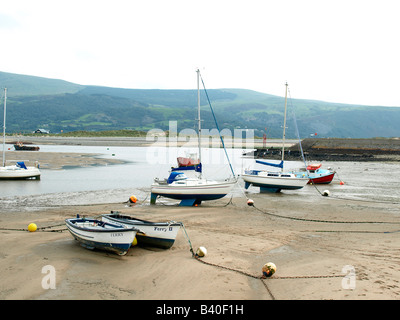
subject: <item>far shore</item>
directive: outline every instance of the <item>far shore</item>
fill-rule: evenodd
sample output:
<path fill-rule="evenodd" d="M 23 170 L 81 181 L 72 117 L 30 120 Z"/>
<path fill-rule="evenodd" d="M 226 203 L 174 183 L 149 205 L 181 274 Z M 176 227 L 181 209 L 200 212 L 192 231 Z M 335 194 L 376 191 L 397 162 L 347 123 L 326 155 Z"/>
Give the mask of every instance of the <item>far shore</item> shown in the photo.
<path fill-rule="evenodd" d="M 309 161 L 400 161 L 400 140 L 396 138 L 354 139 L 324 138 L 306 138 L 301 141 L 302 148 L 299 148 L 299 140 L 291 139 L 286 139 L 284 144 L 285 148 L 285 160 L 297 160 L 302 158 L 302 152 Z M 147 147 L 198 148 L 198 139 L 194 136 L 162 137 L 149 136 L 145 137 L 71 137 L 46 135 L 23 136 L 22 143 L 29 145 L 64 145 L 118 147 Z M 256 158 L 281 159 L 282 139 L 252 139 L 234 139 L 224 136 L 224 146 L 229 149 L 242 149 L 244 154 Z M 215 136 L 201 138 L 201 148 L 222 148 L 223 146 L 219 137 Z M 13 144 L 18 140 L 13 136 L 6 138 L 6 144 Z M 93 154 L 85 154 L 86 159 L 95 158 Z M 8 152 L 12 153 L 12 146 Z M 13 157 L 7 156 L 7 160 Z M 21 154 L 19 150 L 18 159 Z"/>
<path fill-rule="evenodd" d="M 184 147 L 198 147 L 198 141 L 196 137 L 179 137 L 175 138 L 155 137 L 75 137 L 53 136 L 40 135 L 38 136 L 25 136 L 21 139 L 23 143 L 37 145 L 73 145 L 96 146 L 146 147 L 151 146 Z M 224 138 L 225 147 L 241 148 L 246 149 L 251 149 L 259 147 L 263 147 L 263 139 L 248 139 L 247 141 L 239 139 L 230 139 Z M 202 138 L 202 147 L 222 147 L 219 137 L 209 137 L 205 138 Z M 282 139 L 268 139 L 266 145 L 269 147 L 282 147 Z M 297 140 L 289 139 L 285 141 L 285 147 L 289 147 L 299 142 Z M 12 144 L 17 140 L 16 137 L 7 137 L 5 143 Z"/>
<path fill-rule="evenodd" d="M 63 137 L 47 136 L 44 135 L 40 136 L 24 136 L 22 142 L 27 145 L 64 145 L 87 146 L 122 147 L 177 147 L 198 148 L 197 139 L 191 139 L 183 141 L 179 139 L 173 139 L 169 140 L 157 138 L 152 139 L 144 137 Z M 10 147 L 10 150 L 6 150 L 6 159 L 11 162 L 15 159 L 28 161 L 27 165 L 34 165 L 37 161 L 40 165 L 41 169 L 61 169 L 66 167 L 102 165 L 121 164 L 127 162 L 116 158 L 101 157 L 102 153 L 88 153 L 60 152 L 28 151 L 14 151 L 14 147 Z M 219 139 L 213 141 L 206 139 L 202 139 L 202 147 L 221 147 L 219 143 Z M 224 146 L 242 149 L 242 145 L 232 145 L 231 141 L 226 141 Z M 271 146 L 281 146 L 281 140 L 277 139 L 270 142 Z M 6 144 L 12 144 L 16 141 L 15 137 L 6 137 Z M 253 142 L 248 142 L 247 147 L 252 151 L 257 145 L 253 145 Z M 294 144 L 293 140 L 286 142 L 287 147 Z M 0 158 L 2 161 L 2 154 L 0 151 Z M 243 150 L 247 146 L 243 144 Z"/>

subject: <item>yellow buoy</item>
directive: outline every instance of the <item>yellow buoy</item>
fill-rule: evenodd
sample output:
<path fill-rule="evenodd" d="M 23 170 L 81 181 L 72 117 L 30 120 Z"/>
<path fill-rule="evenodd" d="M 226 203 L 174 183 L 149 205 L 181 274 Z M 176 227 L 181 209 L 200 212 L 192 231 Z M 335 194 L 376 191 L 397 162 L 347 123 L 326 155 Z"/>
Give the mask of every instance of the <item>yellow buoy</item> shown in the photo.
<path fill-rule="evenodd" d="M 269 277 L 271 277 L 276 271 L 276 265 L 274 263 L 270 262 L 269 262 L 265 264 L 262 269 L 263 276 L 264 278 Z"/>
<path fill-rule="evenodd" d="M 34 223 L 30 223 L 28 226 L 28 231 L 33 232 L 35 232 L 37 229 L 37 225 Z"/>
<path fill-rule="evenodd" d="M 136 246 L 137 244 L 137 238 L 135 237 L 132 243 L 132 246 Z"/>
<path fill-rule="evenodd" d="M 129 202 L 132 203 L 136 203 L 137 202 L 137 198 L 133 195 L 129 198 Z"/>
<path fill-rule="evenodd" d="M 204 257 L 207 253 L 207 249 L 204 247 L 202 246 L 198 248 L 196 252 L 196 255 L 200 257 Z"/>

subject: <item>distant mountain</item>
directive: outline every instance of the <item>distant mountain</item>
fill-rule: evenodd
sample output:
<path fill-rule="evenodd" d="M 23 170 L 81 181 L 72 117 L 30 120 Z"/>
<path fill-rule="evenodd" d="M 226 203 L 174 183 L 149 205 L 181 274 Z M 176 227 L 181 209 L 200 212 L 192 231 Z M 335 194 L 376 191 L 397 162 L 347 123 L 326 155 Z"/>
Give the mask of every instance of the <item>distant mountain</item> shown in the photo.
<path fill-rule="evenodd" d="M 178 132 L 186 128 L 195 129 L 197 114 L 197 90 L 127 89 L 93 86 L 85 86 L 60 80 L 0 72 L 0 87 L 7 87 L 7 133 L 30 132 L 38 128 L 45 128 L 54 133 L 81 130 L 104 130 L 127 129 L 146 130 L 157 128 L 168 130 L 169 121 L 178 121 Z M 400 137 L 400 108 L 338 104 L 312 100 L 290 99 L 288 105 L 287 138 L 297 138 L 296 123 L 301 139 L 317 133 L 318 137 L 356 138 L 387 137 Z M 256 135 L 262 136 L 266 127 L 267 138 L 280 138 L 282 134 L 284 98 L 244 89 L 207 89 L 220 129 L 254 129 Z M 201 94 L 203 128 L 212 129 L 216 127 L 203 90 Z"/>
<path fill-rule="evenodd" d="M 0 84 L 1 88 L 7 87 L 8 91 L 7 96 L 9 97 L 22 96 L 43 95 L 47 95 L 67 93 L 75 93 L 83 89 L 85 87 L 80 85 L 61 80 L 32 76 L 26 75 L 22 75 L 10 73 L 0 72 Z"/>

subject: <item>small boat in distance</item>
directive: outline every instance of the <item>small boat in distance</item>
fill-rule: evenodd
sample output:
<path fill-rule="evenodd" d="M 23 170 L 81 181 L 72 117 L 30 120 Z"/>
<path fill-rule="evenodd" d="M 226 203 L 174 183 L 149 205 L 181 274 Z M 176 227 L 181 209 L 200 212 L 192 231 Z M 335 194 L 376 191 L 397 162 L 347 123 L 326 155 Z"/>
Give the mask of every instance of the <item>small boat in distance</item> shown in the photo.
<path fill-rule="evenodd" d="M 128 228 L 120 224 L 110 223 L 95 219 L 82 218 L 76 217 L 78 218 L 68 219 L 65 220 L 67 228 L 73 237 L 79 242 L 82 247 L 92 250 L 97 249 L 113 252 L 124 256 L 128 251 L 132 244 L 136 235 L 139 230 L 133 227 Z"/>
<path fill-rule="evenodd" d="M 6 121 L 6 109 L 7 91 L 7 87 L 4 90 L 4 110 L 3 133 L 3 152 L 2 157 L 3 163 L 1 168 L 0 166 L 0 179 L 3 180 L 31 179 L 40 179 L 41 172 L 40 172 L 38 163 L 34 166 L 26 166 L 24 161 L 18 160 L 11 160 L 17 163 L 14 165 L 6 165 L 6 152 L 5 143 Z"/>
<path fill-rule="evenodd" d="M 13 160 L 16 162 L 15 165 L 5 165 L 2 167 L 0 167 L 0 180 L 18 180 L 33 179 L 40 180 L 40 177 L 41 173 L 39 169 L 37 164 L 34 166 L 26 166 L 24 161 L 19 161 Z M 10 161 L 12 160 L 7 160 Z"/>
<path fill-rule="evenodd" d="M 322 164 L 321 163 L 318 163 L 314 164 L 310 164 L 307 166 L 307 170 L 309 179 L 308 184 L 314 183 L 315 184 L 330 184 L 333 179 L 336 172 L 337 171 L 332 171 L 330 168 L 326 169 L 321 168 Z"/>
<path fill-rule="evenodd" d="M 134 227 L 140 230 L 136 235 L 138 245 L 143 246 L 157 247 L 159 248 L 168 249 L 172 247 L 175 241 L 178 232 L 183 223 L 172 221 L 164 222 L 155 222 L 143 220 L 129 216 L 120 214 L 118 211 L 111 211 L 111 214 L 102 214 L 102 221 L 121 224 L 127 227 Z"/>
<path fill-rule="evenodd" d="M 38 146 L 29 146 L 25 144 L 20 141 L 19 141 L 14 144 L 15 151 L 39 151 L 40 149 L 40 147 Z"/>

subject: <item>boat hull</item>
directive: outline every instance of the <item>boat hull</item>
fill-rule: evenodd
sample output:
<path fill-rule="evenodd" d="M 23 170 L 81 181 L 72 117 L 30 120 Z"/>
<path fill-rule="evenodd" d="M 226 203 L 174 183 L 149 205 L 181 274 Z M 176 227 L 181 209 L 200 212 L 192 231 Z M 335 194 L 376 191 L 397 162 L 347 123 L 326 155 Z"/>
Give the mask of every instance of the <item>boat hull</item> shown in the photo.
<path fill-rule="evenodd" d="M 328 184 L 332 181 L 334 176 L 336 172 L 329 169 L 323 169 L 321 168 L 322 164 L 320 163 L 312 163 L 307 166 L 308 177 L 311 179 L 307 182 L 310 184 L 314 183 L 315 184 Z"/>
<path fill-rule="evenodd" d="M 0 167 L 0 180 L 12 180 L 33 179 L 40 179 L 40 177 L 41 173 L 39 169 L 35 167 L 27 167 L 27 169 L 16 167 L 18 166 L 6 166 L 4 167 Z"/>
<path fill-rule="evenodd" d="M 303 188 L 308 182 L 308 178 L 303 178 L 297 177 L 292 174 L 278 174 L 277 172 L 275 176 L 270 176 L 265 173 L 261 171 L 255 171 L 251 173 L 242 174 L 242 178 L 245 182 L 245 186 L 246 190 L 251 184 L 256 187 L 260 187 L 260 192 L 270 192 L 274 193 L 279 192 L 282 190 L 295 190 Z"/>
<path fill-rule="evenodd" d="M 113 223 L 119 223 L 128 227 L 134 227 L 139 230 L 136 236 L 137 242 L 139 246 L 145 246 L 156 247 L 164 249 L 168 249 L 172 247 L 175 241 L 178 232 L 182 224 L 178 222 L 154 222 L 143 220 L 138 219 L 128 216 L 117 214 L 103 214 L 102 217 L 102 221 Z"/>
<path fill-rule="evenodd" d="M 310 181 L 309 179 L 308 184 L 314 183 L 315 184 L 327 184 L 331 183 L 334 177 L 335 173 L 334 171 L 333 173 L 329 173 L 324 175 L 319 175 L 321 176 L 315 175 L 316 176 L 309 175 Z"/>
<path fill-rule="evenodd" d="M 93 219 L 77 218 L 75 219 L 67 219 L 65 220 L 67 228 L 71 234 L 80 244 L 82 246 L 88 249 L 98 249 L 108 251 L 122 255 L 126 254 L 131 246 L 138 230 L 132 227 L 130 228 L 120 225 L 108 223 Z"/>
<path fill-rule="evenodd" d="M 152 199 L 154 203 L 157 196 L 160 196 L 178 200 L 194 200 L 194 203 L 198 204 L 203 201 L 214 200 L 219 199 L 227 195 L 233 188 L 236 182 L 236 181 L 221 182 L 211 181 L 204 180 L 203 182 L 180 182 L 168 184 L 160 184 L 156 183 L 151 186 Z"/>
<path fill-rule="evenodd" d="M 39 151 L 40 149 L 40 147 L 36 146 L 30 146 L 14 144 L 14 147 L 16 151 Z"/>

